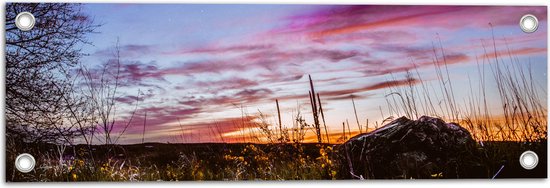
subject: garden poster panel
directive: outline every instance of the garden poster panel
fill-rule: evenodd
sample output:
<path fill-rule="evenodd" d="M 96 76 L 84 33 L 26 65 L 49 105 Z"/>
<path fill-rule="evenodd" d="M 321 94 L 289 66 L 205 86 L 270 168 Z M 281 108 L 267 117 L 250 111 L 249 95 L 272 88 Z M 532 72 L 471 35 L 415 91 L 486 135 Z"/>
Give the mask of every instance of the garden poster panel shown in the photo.
<path fill-rule="evenodd" d="M 6 182 L 148 181 L 323 180 L 509 178 L 547 178 L 547 6 L 489 6 L 254 4 L 123 4 L 5 3 L 5 94 Z"/>

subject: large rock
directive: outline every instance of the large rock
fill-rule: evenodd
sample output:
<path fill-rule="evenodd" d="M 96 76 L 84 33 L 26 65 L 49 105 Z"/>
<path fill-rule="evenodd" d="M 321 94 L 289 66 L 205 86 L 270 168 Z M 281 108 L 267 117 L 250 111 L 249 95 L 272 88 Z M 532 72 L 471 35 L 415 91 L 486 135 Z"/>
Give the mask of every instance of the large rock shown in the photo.
<path fill-rule="evenodd" d="M 352 138 L 340 146 L 339 150 L 341 158 L 340 160 L 343 172 L 348 172 L 347 178 L 458 178 L 468 178 L 479 177 L 481 172 L 477 169 L 478 163 L 475 158 L 475 142 L 468 131 L 455 123 L 447 123 L 440 119 L 427 116 L 423 116 L 417 120 L 411 120 L 405 117 L 401 117 L 382 127 L 372 132 L 358 135 Z"/>

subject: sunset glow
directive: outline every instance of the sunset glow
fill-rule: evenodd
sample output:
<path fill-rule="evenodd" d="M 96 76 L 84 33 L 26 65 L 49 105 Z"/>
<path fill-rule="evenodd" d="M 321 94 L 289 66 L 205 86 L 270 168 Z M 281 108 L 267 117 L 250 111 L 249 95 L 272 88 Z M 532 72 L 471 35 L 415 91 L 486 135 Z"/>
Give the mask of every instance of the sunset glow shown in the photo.
<path fill-rule="evenodd" d="M 387 98 L 395 89 L 428 86 L 433 99 L 441 98 L 435 61 L 445 62 L 461 116 L 466 114 L 469 97 L 476 97 L 480 81 L 479 66 L 486 65 L 485 74 L 492 75 L 489 65 L 495 62 L 495 52 L 499 57 L 499 61 L 514 63 L 519 67 L 530 68 L 533 83 L 539 87 L 539 95 L 547 96 L 547 26 L 546 7 L 529 7 L 393 6 L 293 5 L 223 5 L 97 4 L 85 4 L 82 11 L 102 25 L 97 32 L 87 37 L 92 44 L 83 46 L 83 52 L 89 54 L 81 60 L 91 71 L 113 59 L 115 44 L 119 40 L 121 65 L 121 87 L 117 96 L 117 119 L 113 133 L 120 134 L 123 125 L 131 121 L 120 142 L 122 144 L 148 142 L 266 142 L 265 137 L 258 126 L 264 121 L 274 130 L 279 131 L 276 98 L 279 102 L 283 128 L 294 128 L 296 116 L 300 113 L 308 124 L 313 124 L 312 111 L 308 93 L 310 89 L 309 74 L 321 99 L 330 140 L 336 143 L 344 131 L 352 136 L 360 132 L 357 123 L 371 131 L 387 122 L 386 118 L 400 115 L 391 113 Z M 500 101 L 495 81 L 487 78 L 487 97 L 491 115 L 498 117 L 502 116 Z M 541 24 L 536 33 L 528 34 L 521 31 L 518 22 L 523 14 L 534 14 Z M 306 131 L 305 141 L 316 142 L 314 131 L 310 126 Z M 356 107 L 357 119 L 355 115 L 352 97 Z"/>

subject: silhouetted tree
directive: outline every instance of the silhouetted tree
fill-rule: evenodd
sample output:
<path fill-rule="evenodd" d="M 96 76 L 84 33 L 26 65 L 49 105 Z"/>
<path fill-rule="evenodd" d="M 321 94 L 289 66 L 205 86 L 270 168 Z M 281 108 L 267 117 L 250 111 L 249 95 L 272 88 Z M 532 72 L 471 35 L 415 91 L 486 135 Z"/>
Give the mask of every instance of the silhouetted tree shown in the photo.
<path fill-rule="evenodd" d="M 118 40 L 113 52 L 113 58 L 105 62 L 98 67 L 90 69 L 82 64 L 79 70 L 81 76 L 80 91 L 79 96 L 83 97 L 86 101 L 84 105 L 89 118 L 85 119 L 81 124 L 90 123 L 82 126 L 91 128 L 89 135 L 84 137 L 87 143 L 96 140 L 103 144 L 111 145 L 116 144 L 131 124 L 139 105 L 140 97 L 143 93 L 139 90 L 135 98 L 134 107 L 126 121 L 121 121 L 121 113 L 117 113 L 117 106 L 121 103 L 116 101 L 120 94 L 119 90 L 123 83 L 128 81 L 122 73 L 127 71 L 122 68 L 121 59 L 121 52 Z M 120 128 L 118 132 L 113 132 L 115 127 Z"/>
<path fill-rule="evenodd" d="M 16 138 L 25 142 L 40 142 L 67 143 L 73 136 L 81 134 L 85 129 L 78 126 L 78 122 L 66 117 L 74 117 L 70 109 L 75 110 L 82 101 L 72 95 L 74 88 L 73 82 L 75 75 L 72 68 L 78 64 L 82 55 L 80 47 L 87 42 L 85 36 L 97 27 L 90 18 L 82 13 L 80 4 L 48 3 L 6 3 L 6 65 L 6 128 L 8 137 Z M 15 18 L 19 12 L 30 11 L 36 19 L 35 27 L 29 31 L 20 31 L 15 24 Z"/>

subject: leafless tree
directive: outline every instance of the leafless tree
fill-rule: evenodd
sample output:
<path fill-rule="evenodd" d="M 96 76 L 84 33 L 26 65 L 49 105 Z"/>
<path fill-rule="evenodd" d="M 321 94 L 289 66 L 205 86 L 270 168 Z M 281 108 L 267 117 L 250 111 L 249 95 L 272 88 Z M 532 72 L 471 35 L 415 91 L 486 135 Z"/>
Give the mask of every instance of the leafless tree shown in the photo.
<path fill-rule="evenodd" d="M 80 95 L 84 98 L 89 109 L 90 118 L 86 121 L 92 125 L 82 127 L 92 127 L 88 141 L 98 140 L 103 144 L 111 145 L 116 144 L 121 137 L 130 125 L 133 119 L 139 105 L 140 96 L 144 94 L 139 89 L 135 99 L 133 109 L 125 120 L 121 120 L 123 113 L 116 111 L 121 109 L 120 103 L 116 100 L 120 94 L 120 88 L 124 77 L 121 62 L 120 49 L 118 39 L 113 54 L 114 58 L 107 61 L 98 68 L 90 68 L 83 66 L 78 70 L 82 76 L 80 87 Z M 117 125 L 122 129 L 118 132 L 113 132 Z"/>
<path fill-rule="evenodd" d="M 86 35 L 93 32 L 96 27 L 92 20 L 81 12 L 79 4 L 49 3 L 6 3 L 6 10 L 6 102 L 6 125 L 8 137 L 16 138 L 24 142 L 38 142 L 65 143 L 70 142 L 73 137 L 82 134 L 85 129 L 79 128 L 75 122 L 67 119 L 71 113 L 68 107 L 76 107 L 80 101 L 73 96 L 75 75 L 71 70 L 76 66 L 83 55 L 80 48 L 83 44 L 87 44 Z M 35 27 L 29 31 L 20 31 L 15 24 L 15 19 L 18 13 L 25 11 L 31 12 L 36 18 Z"/>

